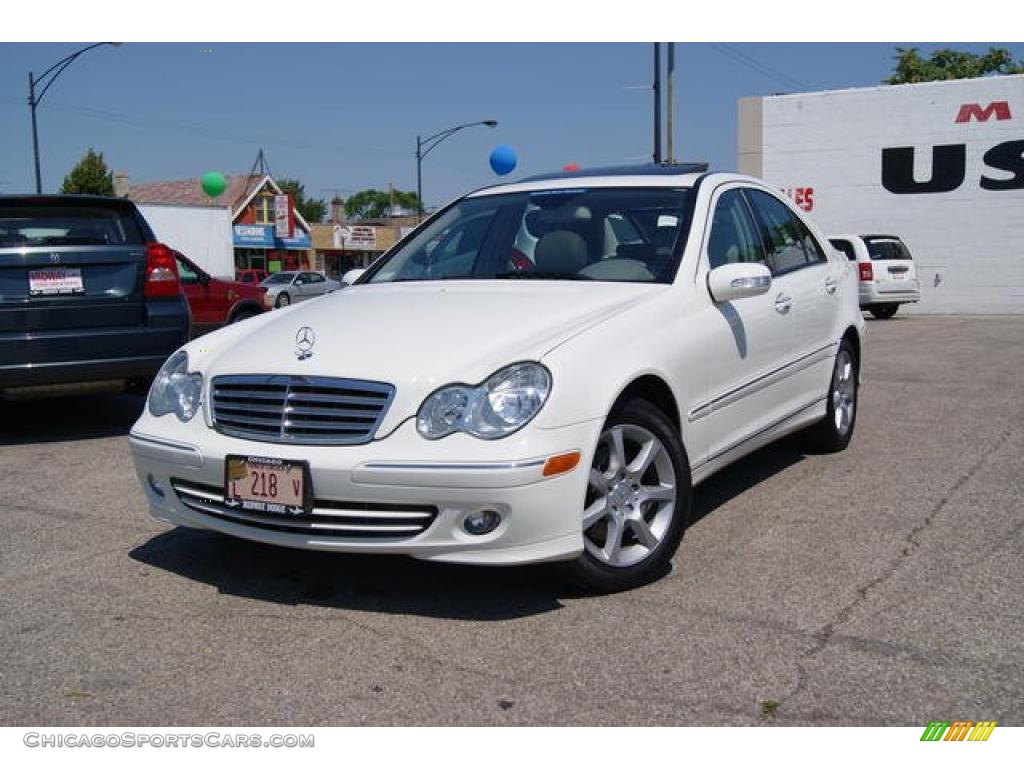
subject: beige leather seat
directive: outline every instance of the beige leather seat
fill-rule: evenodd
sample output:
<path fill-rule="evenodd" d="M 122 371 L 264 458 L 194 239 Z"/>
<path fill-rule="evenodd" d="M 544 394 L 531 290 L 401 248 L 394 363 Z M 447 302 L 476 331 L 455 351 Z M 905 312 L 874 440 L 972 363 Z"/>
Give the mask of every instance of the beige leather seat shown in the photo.
<path fill-rule="evenodd" d="M 575 232 L 564 230 L 555 230 L 545 234 L 539 239 L 534 252 L 534 259 L 536 270 L 542 272 L 569 273 L 575 274 L 588 264 L 588 257 L 587 246 L 583 238 Z"/>

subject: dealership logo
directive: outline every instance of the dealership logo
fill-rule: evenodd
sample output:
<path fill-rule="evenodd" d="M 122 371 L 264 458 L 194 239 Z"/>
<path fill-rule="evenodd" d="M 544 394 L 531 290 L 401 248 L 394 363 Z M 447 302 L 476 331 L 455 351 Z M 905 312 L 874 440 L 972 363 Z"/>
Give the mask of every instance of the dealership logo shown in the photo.
<path fill-rule="evenodd" d="M 884 188 L 894 194 L 930 194 L 950 192 L 959 189 L 967 180 L 967 143 L 956 143 L 931 146 L 931 171 L 928 179 L 915 178 L 915 146 L 882 148 L 881 181 Z M 982 157 L 984 167 L 977 183 L 982 189 L 996 191 L 1024 189 L 1024 140 L 1010 140 L 991 146 Z M 979 102 L 960 105 L 954 123 L 962 124 L 974 121 L 984 123 L 995 117 L 995 121 L 1011 120 L 1010 104 L 1006 101 L 994 101 L 983 107 Z"/>
<path fill-rule="evenodd" d="M 1012 119 L 1008 101 L 997 101 L 989 104 L 984 108 L 978 103 L 961 104 L 955 120 L 956 123 L 967 123 L 974 119 L 980 122 L 986 122 L 993 116 L 999 121 Z"/>
<path fill-rule="evenodd" d="M 947 721 L 930 721 L 920 739 L 922 741 L 987 741 L 997 724 L 997 721 L 955 721 L 951 723 Z"/>
<path fill-rule="evenodd" d="M 295 338 L 296 346 L 296 357 L 300 360 L 304 360 L 310 358 L 313 354 L 312 350 L 316 340 L 316 335 L 312 328 L 308 326 L 303 326 L 298 330 Z"/>

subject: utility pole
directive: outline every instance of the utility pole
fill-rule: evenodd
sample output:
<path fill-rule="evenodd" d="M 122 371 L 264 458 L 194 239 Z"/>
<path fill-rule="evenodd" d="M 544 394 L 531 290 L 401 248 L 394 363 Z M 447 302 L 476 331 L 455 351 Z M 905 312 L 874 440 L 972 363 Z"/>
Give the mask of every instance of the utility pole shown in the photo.
<path fill-rule="evenodd" d="M 660 53 L 660 43 L 654 42 L 654 80 L 653 84 L 654 100 L 654 138 L 653 161 L 656 164 L 660 164 L 662 160 L 661 149 L 661 76 Z"/>
<path fill-rule="evenodd" d="M 670 41 L 667 45 L 667 133 L 666 141 L 667 143 L 667 162 L 671 164 L 675 162 L 674 148 L 674 80 L 675 58 L 675 43 Z"/>

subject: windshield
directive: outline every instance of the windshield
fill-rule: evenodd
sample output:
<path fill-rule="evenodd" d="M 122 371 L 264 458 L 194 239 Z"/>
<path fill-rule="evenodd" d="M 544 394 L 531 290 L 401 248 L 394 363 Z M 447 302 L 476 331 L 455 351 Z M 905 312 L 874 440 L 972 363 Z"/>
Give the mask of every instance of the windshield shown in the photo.
<path fill-rule="evenodd" d="M 0 207 L 0 247 L 24 246 L 121 245 L 137 245 L 143 242 L 142 234 L 130 216 L 116 208 L 40 205 L 35 206 L 5 205 Z"/>
<path fill-rule="evenodd" d="M 462 199 L 436 217 L 407 242 L 372 269 L 366 283 L 455 279 L 551 279 L 638 282 L 670 282 L 676 270 L 677 244 L 681 239 L 687 189 L 617 188 L 561 189 L 491 195 Z"/>
<path fill-rule="evenodd" d="M 296 273 L 286 272 L 281 272 L 270 276 L 263 281 L 263 285 L 286 284 L 291 283 Z"/>

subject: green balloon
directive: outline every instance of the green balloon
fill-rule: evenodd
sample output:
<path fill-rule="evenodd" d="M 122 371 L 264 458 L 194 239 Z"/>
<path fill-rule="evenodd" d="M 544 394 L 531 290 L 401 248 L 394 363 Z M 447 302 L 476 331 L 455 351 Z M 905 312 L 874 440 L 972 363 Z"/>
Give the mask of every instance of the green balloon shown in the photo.
<path fill-rule="evenodd" d="M 217 197 L 225 191 L 227 182 L 223 174 L 216 171 L 212 171 L 203 175 L 201 182 L 202 190 L 211 197 Z"/>

